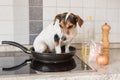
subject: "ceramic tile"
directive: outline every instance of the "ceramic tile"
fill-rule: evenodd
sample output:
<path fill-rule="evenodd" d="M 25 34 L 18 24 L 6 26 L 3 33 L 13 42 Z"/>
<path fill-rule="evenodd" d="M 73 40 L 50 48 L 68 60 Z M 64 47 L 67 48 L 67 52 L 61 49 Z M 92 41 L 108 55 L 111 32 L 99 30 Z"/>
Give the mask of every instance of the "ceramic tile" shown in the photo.
<path fill-rule="evenodd" d="M 14 25 L 13 21 L 0 21 L 0 34 L 13 34 L 14 33 L 13 28 L 14 30 Z"/>
<path fill-rule="evenodd" d="M 14 7 L 14 20 L 17 20 L 22 21 L 20 20 L 24 21 L 22 20 L 26 21 L 24 20 L 29 20 L 29 13 L 28 6 L 16 6 L 18 7 Z"/>
<path fill-rule="evenodd" d="M 30 34 L 37 34 L 41 32 L 43 28 L 43 22 L 41 21 L 30 21 Z"/>
<path fill-rule="evenodd" d="M 13 20 L 13 7 L 11 6 L 0 6 L 0 20 Z"/>
<path fill-rule="evenodd" d="M 57 1 L 57 7 L 70 7 L 70 0 L 64 0 L 66 1 L 58 0 Z"/>
<path fill-rule="evenodd" d="M 84 8 L 83 11 L 83 17 L 85 21 L 87 18 L 87 16 L 92 16 L 92 19 L 95 20 L 95 9 L 93 8 Z"/>
<path fill-rule="evenodd" d="M 4 40 L 9 41 L 13 41 L 14 39 L 14 35 L 12 34 L 4 34 L 0 35 L 0 45 L 2 40 L 3 42 Z"/>
<path fill-rule="evenodd" d="M 42 20 L 43 12 L 43 11 L 42 7 L 30 7 L 29 10 L 29 19 L 32 20 Z"/>
<path fill-rule="evenodd" d="M 119 43 L 120 39 L 119 37 L 120 37 L 119 33 L 118 35 L 116 34 L 110 34 L 109 37 L 109 41 L 112 43 Z"/>
<path fill-rule="evenodd" d="M 43 23 L 43 29 L 44 29 L 52 23 L 53 23 L 53 20 L 47 21 L 49 20 L 44 20 Z"/>
<path fill-rule="evenodd" d="M 22 34 L 18 35 L 20 34 L 15 34 L 14 37 L 14 41 L 15 41 L 21 44 L 29 44 L 29 34 Z"/>
<path fill-rule="evenodd" d="M 13 0 L 0 0 L 0 5 L 13 5 Z"/>
<path fill-rule="evenodd" d="M 13 1 L 14 4 L 12 5 L 17 6 L 29 6 L 29 0 L 13 0 Z"/>
<path fill-rule="evenodd" d="M 85 0 L 77 0 L 73 1 L 75 0 L 70 0 L 71 2 L 70 3 L 71 7 L 80 7 L 78 8 L 83 7 L 83 1 Z"/>
<path fill-rule="evenodd" d="M 107 20 L 107 10 L 102 8 L 96 8 L 95 15 L 95 20 Z"/>
<path fill-rule="evenodd" d="M 95 0 L 83 0 L 83 7 L 92 8 L 96 7 L 95 6 Z"/>
<path fill-rule="evenodd" d="M 107 12 L 107 20 L 110 21 L 116 21 L 114 22 L 118 21 L 119 17 L 118 19 L 119 13 L 119 9 L 108 9 Z"/>
<path fill-rule="evenodd" d="M 95 7 L 98 8 L 107 8 L 107 0 L 102 1 L 104 0 L 95 0 Z"/>
<path fill-rule="evenodd" d="M 106 7 L 111 8 L 119 8 L 120 6 L 119 4 L 120 2 L 119 0 L 108 0 L 107 3 L 108 6 Z"/>
<path fill-rule="evenodd" d="M 103 34 L 102 33 L 102 28 L 101 30 L 102 25 L 106 24 L 105 23 L 105 21 L 95 21 L 95 33 Z"/>
<path fill-rule="evenodd" d="M 29 6 L 42 6 L 44 0 L 29 0 Z"/>
<path fill-rule="evenodd" d="M 43 10 L 43 20 L 53 20 L 56 14 L 56 8 L 52 7 L 44 7 Z"/>
<path fill-rule="evenodd" d="M 120 33 L 119 28 L 118 30 L 119 25 L 118 22 L 109 21 L 108 24 L 109 26 L 110 24 L 111 28 L 110 33 L 116 34 L 116 35 Z"/>
<path fill-rule="evenodd" d="M 83 17 L 83 8 L 71 8 L 71 12 L 77 15 L 79 15 L 82 19 Z"/>
<path fill-rule="evenodd" d="M 49 6 L 56 7 L 57 3 L 56 5 L 56 0 L 48 1 L 50 0 L 43 0 L 43 6 Z"/>
<path fill-rule="evenodd" d="M 29 21 L 15 21 L 14 24 L 15 28 L 14 26 L 14 32 L 15 34 L 13 35 L 21 35 L 21 36 L 25 34 L 29 34 Z"/>
<path fill-rule="evenodd" d="M 35 39 L 38 34 L 30 34 L 32 35 L 28 35 L 30 36 L 30 40 L 29 44 L 33 44 L 33 43 Z"/>
<path fill-rule="evenodd" d="M 63 13 L 66 12 L 71 12 L 70 9 L 71 8 L 57 8 L 57 14 Z"/>

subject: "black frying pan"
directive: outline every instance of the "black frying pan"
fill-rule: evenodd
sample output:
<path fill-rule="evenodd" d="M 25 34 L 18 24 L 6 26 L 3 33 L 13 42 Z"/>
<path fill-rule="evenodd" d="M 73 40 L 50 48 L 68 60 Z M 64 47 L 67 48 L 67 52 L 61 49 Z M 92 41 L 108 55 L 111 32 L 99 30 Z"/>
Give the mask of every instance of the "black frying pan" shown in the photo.
<path fill-rule="evenodd" d="M 74 47 L 70 46 L 69 48 L 70 52 L 69 53 L 65 53 L 65 48 L 63 47 L 64 48 L 60 48 L 62 49 L 62 53 L 61 54 L 51 53 L 41 53 L 35 52 L 33 47 L 32 47 L 29 49 L 20 44 L 16 42 L 10 41 L 2 41 L 2 44 L 7 44 L 15 46 L 19 48 L 25 52 L 25 53 L 30 54 L 32 55 L 35 60 L 40 61 L 46 63 L 58 63 L 68 61 L 71 59 L 73 59 L 71 58 L 75 55 L 76 49 Z"/>

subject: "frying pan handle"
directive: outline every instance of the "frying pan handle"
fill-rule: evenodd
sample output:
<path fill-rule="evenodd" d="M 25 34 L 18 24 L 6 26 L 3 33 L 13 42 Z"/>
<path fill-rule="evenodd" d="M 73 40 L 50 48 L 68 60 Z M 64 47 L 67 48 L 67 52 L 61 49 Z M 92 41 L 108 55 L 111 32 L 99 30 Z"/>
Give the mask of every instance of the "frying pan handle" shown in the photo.
<path fill-rule="evenodd" d="M 18 47 L 19 48 L 25 52 L 26 53 L 31 54 L 31 51 L 27 49 L 27 48 L 20 44 L 16 42 L 10 41 L 2 41 L 2 44 L 7 44 Z"/>
<path fill-rule="evenodd" d="M 32 61 L 32 59 L 28 59 L 26 60 L 22 63 L 18 65 L 12 67 L 6 68 L 2 68 L 3 71 L 10 71 L 17 70 L 26 65 Z"/>

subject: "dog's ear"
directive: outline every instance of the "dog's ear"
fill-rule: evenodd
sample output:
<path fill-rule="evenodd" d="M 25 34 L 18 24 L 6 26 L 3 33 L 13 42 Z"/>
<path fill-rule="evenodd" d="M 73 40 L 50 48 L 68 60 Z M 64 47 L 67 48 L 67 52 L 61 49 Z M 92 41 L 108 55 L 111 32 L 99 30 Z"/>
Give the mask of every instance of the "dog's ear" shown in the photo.
<path fill-rule="evenodd" d="M 66 17 L 64 16 L 68 13 L 67 12 L 60 14 L 56 15 L 54 19 L 53 24 L 53 26 L 58 18 L 59 22 L 64 18 Z"/>
<path fill-rule="evenodd" d="M 84 21 L 83 22 L 83 18 L 82 20 L 77 14 L 76 18 L 77 16 L 77 21 L 79 26 L 81 27 Z"/>
<path fill-rule="evenodd" d="M 61 14 L 57 14 L 59 15 L 56 15 L 54 19 L 53 24 L 53 26 L 58 18 L 59 22 L 61 18 Z"/>

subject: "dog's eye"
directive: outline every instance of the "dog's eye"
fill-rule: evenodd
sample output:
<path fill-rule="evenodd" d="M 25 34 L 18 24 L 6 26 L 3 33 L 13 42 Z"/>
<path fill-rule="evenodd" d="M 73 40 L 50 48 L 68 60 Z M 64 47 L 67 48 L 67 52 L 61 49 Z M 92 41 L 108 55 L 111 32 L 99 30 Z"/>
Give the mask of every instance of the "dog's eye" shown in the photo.
<path fill-rule="evenodd" d="M 74 26 L 72 25 L 67 28 L 70 29 Z"/>
<path fill-rule="evenodd" d="M 58 25 L 62 28 L 64 28 L 60 25 Z"/>

